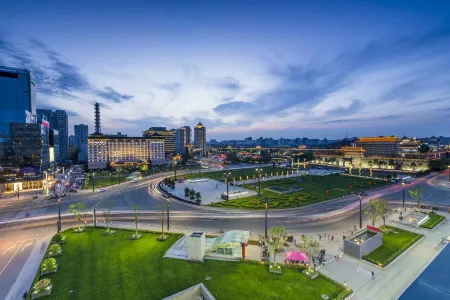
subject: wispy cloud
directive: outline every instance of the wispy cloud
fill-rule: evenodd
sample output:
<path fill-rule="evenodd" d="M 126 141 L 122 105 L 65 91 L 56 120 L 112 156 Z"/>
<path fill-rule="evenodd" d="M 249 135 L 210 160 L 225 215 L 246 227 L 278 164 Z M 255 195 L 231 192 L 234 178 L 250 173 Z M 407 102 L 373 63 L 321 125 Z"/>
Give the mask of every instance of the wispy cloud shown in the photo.
<path fill-rule="evenodd" d="M 104 87 L 104 89 L 102 90 L 97 90 L 96 94 L 106 100 L 111 101 L 115 103 L 121 103 L 130 100 L 131 100 L 135 97 L 132 95 L 126 94 L 122 94 L 118 92 L 111 87 Z"/>

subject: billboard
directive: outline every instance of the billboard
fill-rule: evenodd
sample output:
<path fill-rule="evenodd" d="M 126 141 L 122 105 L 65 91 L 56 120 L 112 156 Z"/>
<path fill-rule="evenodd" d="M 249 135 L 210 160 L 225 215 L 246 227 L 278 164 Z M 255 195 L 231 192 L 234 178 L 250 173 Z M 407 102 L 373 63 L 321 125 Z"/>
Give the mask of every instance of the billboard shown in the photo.
<path fill-rule="evenodd" d="M 42 120 L 41 122 L 43 126 L 47 127 L 48 129 L 50 127 L 49 122 L 45 120 Z"/>
<path fill-rule="evenodd" d="M 50 163 L 54 162 L 54 147 L 49 147 L 49 157 Z"/>
<path fill-rule="evenodd" d="M 25 111 L 25 117 L 26 123 L 35 123 L 33 124 L 37 123 L 37 120 L 36 115 L 26 110 Z"/>

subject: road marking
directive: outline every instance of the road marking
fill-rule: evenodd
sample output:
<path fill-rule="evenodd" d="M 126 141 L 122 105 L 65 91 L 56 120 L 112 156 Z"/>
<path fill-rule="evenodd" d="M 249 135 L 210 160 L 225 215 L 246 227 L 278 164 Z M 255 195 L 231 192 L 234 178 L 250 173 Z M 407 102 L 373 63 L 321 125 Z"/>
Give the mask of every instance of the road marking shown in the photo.
<path fill-rule="evenodd" d="M 0 276 L 3 273 L 9 264 L 15 256 L 17 253 L 19 249 L 22 245 L 25 242 L 22 242 L 20 246 L 17 249 L 13 255 L 9 260 L 2 270 L 0 272 Z"/>
<path fill-rule="evenodd" d="M 34 243 L 32 242 L 34 241 L 32 241 L 28 243 L 24 245 L 24 246 L 21 251 L 24 251 L 26 247 Z"/>
<path fill-rule="evenodd" d="M 5 255 L 7 251 L 10 251 L 8 250 L 12 249 L 16 247 L 16 244 L 14 244 L 14 245 L 8 248 L 4 251 L 3 255 Z"/>

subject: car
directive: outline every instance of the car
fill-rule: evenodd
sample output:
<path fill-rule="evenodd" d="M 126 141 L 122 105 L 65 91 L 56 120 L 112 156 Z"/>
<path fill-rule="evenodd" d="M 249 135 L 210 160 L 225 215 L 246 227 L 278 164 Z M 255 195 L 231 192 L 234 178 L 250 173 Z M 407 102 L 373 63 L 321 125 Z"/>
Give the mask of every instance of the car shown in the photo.
<path fill-rule="evenodd" d="M 100 189 L 98 189 L 97 192 L 105 192 L 106 190 L 102 188 Z"/>
<path fill-rule="evenodd" d="M 61 197 L 61 198 L 66 196 L 68 194 L 64 193 L 62 194 L 60 194 L 59 197 Z"/>
<path fill-rule="evenodd" d="M 138 182 L 140 180 L 136 178 L 135 178 L 131 181 L 134 183 Z"/>
<path fill-rule="evenodd" d="M 77 190 L 72 188 L 68 191 L 72 193 L 77 193 Z"/>

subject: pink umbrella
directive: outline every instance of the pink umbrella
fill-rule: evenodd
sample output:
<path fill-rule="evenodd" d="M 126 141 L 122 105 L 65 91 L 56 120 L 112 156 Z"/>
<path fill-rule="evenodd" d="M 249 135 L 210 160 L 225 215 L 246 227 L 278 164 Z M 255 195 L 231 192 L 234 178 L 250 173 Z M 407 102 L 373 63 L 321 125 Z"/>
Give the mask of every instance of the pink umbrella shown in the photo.
<path fill-rule="evenodd" d="M 286 256 L 289 260 L 300 261 L 308 262 L 308 258 L 306 254 L 303 252 L 291 251 L 293 252 L 286 252 Z"/>

